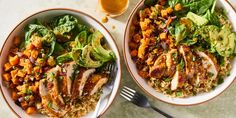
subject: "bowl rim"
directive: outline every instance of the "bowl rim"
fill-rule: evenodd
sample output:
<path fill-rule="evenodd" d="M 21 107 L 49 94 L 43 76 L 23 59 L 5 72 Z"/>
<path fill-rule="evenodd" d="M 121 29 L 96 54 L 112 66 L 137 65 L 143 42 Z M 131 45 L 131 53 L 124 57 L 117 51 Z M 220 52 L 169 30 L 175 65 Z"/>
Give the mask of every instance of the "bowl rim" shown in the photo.
<path fill-rule="evenodd" d="M 10 36 L 17 27 L 30 18 L 38 14 L 45 12 L 57 10 L 62 10 L 74 12 L 79 13 L 85 16 L 90 18 L 100 25 L 108 34 L 111 38 L 112 42 L 113 41 L 118 53 L 119 58 L 121 59 L 121 52 L 120 52 L 117 44 L 114 39 L 114 38 L 106 27 L 100 22 L 96 19 L 90 15 L 82 11 L 70 8 L 49 8 L 47 9 L 41 10 L 33 13 L 29 15 L 25 18 L 17 23 L 17 25 L 13 26 L 13 27 L 10 33 L 9 33 L 2 46 L 0 49 L 0 57 L 2 56 L 2 52 L 5 45 Z M 121 85 L 122 79 L 122 66 L 121 62 L 119 62 L 120 70 L 120 76 L 118 85 L 117 89 L 118 88 L 114 95 L 114 97 L 110 98 L 108 98 L 112 100 L 110 104 L 106 104 L 104 108 L 105 108 L 98 117 L 100 117 L 106 113 L 104 112 L 108 112 L 107 111 L 111 106 L 115 99 L 118 95 L 118 92 Z M 4 93 L 3 92 L 1 84 L 0 86 L 0 91 L 4 100 L 7 104 L 7 105 L 10 109 L 17 117 L 21 118 L 21 116 L 15 112 L 14 108 L 9 104 L 6 98 Z M 0 77 L 2 77 L 1 74 Z"/>
<path fill-rule="evenodd" d="M 133 9 L 130 15 L 129 15 L 125 29 L 123 45 L 123 53 L 126 66 L 126 67 L 130 74 L 132 78 L 139 87 L 140 88 L 147 94 L 153 98 L 154 98 L 160 101 L 171 105 L 180 106 L 190 106 L 199 105 L 207 102 L 212 100 L 220 95 L 227 89 L 231 86 L 234 81 L 236 81 L 236 77 L 234 77 L 233 81 L 226 87 L 223 89 L 223 91 L 211 98 L 200 102 L 189 104 L 183 104 L 171 103 L 167 101 L 163 100 L 162 100 L 159 98 L 155 96 L 150 92 L 143 87 L 138 81 L 137 78 L 135 78 L 134 74 L 132 72 L 130 67 L 129 66 L 128 61 L 126 55 L 126 53 L 128 50 L 125 45 L 126 44 L 126 40 L 130 40 L 127 38 L 126 38 L 128 27 L 129 29 L 128 25 L 131 21 L 132 17 L 135 13 L 135 12 L 140 6 L 144 1 L 145 0 L 141 0 Z M 224 2 L 226 2 L 233 10 L 236 15 L 236 8 L 234 8 L 232 4 L 227 0 L 224 0 Z"/>

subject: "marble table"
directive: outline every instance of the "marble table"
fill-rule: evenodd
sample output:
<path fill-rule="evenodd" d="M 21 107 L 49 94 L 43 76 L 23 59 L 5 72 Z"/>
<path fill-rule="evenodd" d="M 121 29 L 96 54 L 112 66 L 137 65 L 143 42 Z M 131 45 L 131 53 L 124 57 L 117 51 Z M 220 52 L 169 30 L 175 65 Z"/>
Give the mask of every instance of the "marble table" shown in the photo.
<path fill-rule="evenodd" d="M 97 4 L 98 0 L 0 0 L 0 46 L 1 46 L 9 33 L 18 23 L 26 17 L 38 11 L 50 8 L 57 8 L 61 7 L 66 8 L 71 8 L 83 11 L 93 16 L 98 20 L 101 21 L 101 19 L 105 14 L 99 11 Z M 216 98 L 206 103 L 194 106 L 183 107 L 179 106 L 175 106 L 161 102 L 146 94 L 151 102 L 156 106 L 162 110 L 169 113 L 177 118 L 232 118 L 236 117 L 236 96 L 235 92 L 236 88 L 236 84 L 232 84 L 225 92 Z M 163 116 L 150 109 L 146 109 L 137 107 L 118 96 L 113 103 L 109 109 L 101 118 L 162 118 Z M 126 22 L 129 15 L 134 7 L 140 0 L 130 0 L 130 4 L 128 9 L 124 15 L 114 18 L 109 18 L 108 23 L 104 24 L 114 37 L 116 42 L 120 48 L 119 50 L 122 51 L 123 36 Z M 126 85 L 135 89 L 142 92 L 138 87 L 129 74 L 124 64 L 123 65 L 122 82 L 121 86 Z M 12 118 L 16 117 L 10 110 L 7 106 L 3 99 L 1 94 L 0 99 L 0 118 Z M 230 0 L 235 7 L 236 7 L 236 0 Z M 115 25 L 115 29 L 111 28 Z"/>

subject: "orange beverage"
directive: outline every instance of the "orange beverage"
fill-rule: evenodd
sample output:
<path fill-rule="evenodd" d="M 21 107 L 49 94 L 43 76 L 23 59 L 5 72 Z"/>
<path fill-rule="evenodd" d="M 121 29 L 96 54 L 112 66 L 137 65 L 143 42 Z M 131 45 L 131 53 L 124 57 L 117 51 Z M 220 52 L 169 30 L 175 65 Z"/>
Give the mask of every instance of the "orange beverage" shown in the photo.
<path fill-rule="evenodd" d="M 107 13 L 112 16 L 116 16 L 120 15 L 125 12 L 128 7 L 129 1 L 130 0 L 99 0 L 99 5 L 101 10 Z"/>

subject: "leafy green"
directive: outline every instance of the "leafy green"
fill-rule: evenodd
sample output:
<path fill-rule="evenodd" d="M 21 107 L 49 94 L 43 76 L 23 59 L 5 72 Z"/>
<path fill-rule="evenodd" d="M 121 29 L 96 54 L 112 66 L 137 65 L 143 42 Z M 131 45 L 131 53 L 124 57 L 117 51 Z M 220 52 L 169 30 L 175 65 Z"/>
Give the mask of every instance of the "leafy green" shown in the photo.
<path fill-rule="evenodd" d="M 158 1 L 159 0 L 145 0 L 144 3 L 144 5 L 148 6 L 152 6 L 156 4 Z"/>
<path fill-rule="evenodd" d="M 50 30 L 45 27 L 46 26 L 35 24 L 30 24 L 27 28 L 27 32 L 25 34 L 25 43 L 21 45 L 25 45 L 21 47 L 23 47 L 30 43 L 31 41 L 31 39 L 32 35 L 36 34 L 37 36 L 42 37 L 42 41 L 44 45 L 44 48 L 49 47 L 50 47 L 48 54 L 49 57 L 53 52 L 55 47 L 56 39 L 54 33 Z"/>
<path fill-rule="evenodd" d="M 178 2 L 179 4 L 179 0 L 168 0 L 168 4 L 170 7 L 174 7 Z"/>
<path fill-rule="evenodd" d="M 188 31 L 186 26 L 183 24 L 177 24 L 175 27 L 175 41 L 176 45 L 185 38 L 186 38 L 187 34 L 188 36 L 189 31 Z"/>
<path fill-rule="evenodd" d="M 189 46 L 193 45 L 197 43 L 197 40 L 194 40 L 197 38 L 191 39 L 186 38 L 186 39 L 181 41 L 181 45 L 182 44 Z"/>
<path fill-rule="evenodd" d="M 182 3 L 185 9 L 186 8 L 190 10 L 188 11 L 191 11 L 199 15 L 204 15 L 207 11 L 213 4 L 215 0 L 183 0 Z"/>
<path fill-rule="evenodd" d="M 90 32 L 90 29 L 86 26 L 81 24 L 77 24 L 78 32 L 80 32 L 85 31 Z"/>
<path fill-rule="evenodd" d="M 65 15 L 57 17 L 56 17 L 51 24 L 53 29 L 53 32 L 57 35 L 65 37 L 68 37 L 69 33 L 76 28 L 77 28 L 78 22 L 77 18 L 73 17 L 75 16 L 69 15 Z"/>
<path fill-rule="evenodd" d="M 211 10 L 207 10 L 207 11 L 203 17 L 207 19 L 208 19 L 209 23 L 212 25 L 221 26 L 219 19 L 219 18 L 215 12 L 215 8 L 216 2 L 215 0 L 212 6 Z"/>
<path fill-rule="evenodd" d="M 53 54 L 60 54 L 65 52 L 65 51 L 64 47 L 60 44 L 56 42 L 55 45 L 54 51 Z"/>
<path fill-rule="evenodd" d="M 80 32 L 77 36 L 76 35 L 75 41 L 78 49 L 79 47 L 80 49 L 84 47 L 86 44 L 87 46 L 87 32 L 85 31 Z"/>

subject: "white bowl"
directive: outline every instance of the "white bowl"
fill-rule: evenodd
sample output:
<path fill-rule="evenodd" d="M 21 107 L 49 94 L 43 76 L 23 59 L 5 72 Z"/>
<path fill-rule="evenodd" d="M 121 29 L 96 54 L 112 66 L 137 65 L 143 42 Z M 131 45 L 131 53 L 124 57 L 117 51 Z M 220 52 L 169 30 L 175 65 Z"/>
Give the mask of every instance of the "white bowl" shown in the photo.
<path fill-rule="evenodd" d="M 61 15 L 66 14 L 70 14 L 76 17 L 85 24 L 98 30 L 103 34 L 112 50 L 113 50 L 117 58 L 116 62 L 118 67 L 118 70 L 116 78 L 115 77 L 114 87 L 111 94 L 107 100 L 101 103 L 99 111 L 99 116 L 101 116 L 108 108 L 109 107 L 116 96 L 121 80 L 121 72 L 120 55 L 117 46 L 114 41 L 114 39 L 106 28 L 100 23 L 95 19 L 87 14 L 84 13 L 80 11 L 69 9 L 59 8 L 55 8 L 57 9 L 50 9 L 38 12 L 28 17 L 21 22 L 14 28 L 5 41 L 0 55 L 0 86 L 3 97 L 6 102 L 10 108 L 18 117 L 26 118 L 32 118 L 47 117 L 44 115 L 38 114 L 30 115 L 26 114 L 26 112 L 16 105 L 12 99 L 10 93 L 9 89 L 3 85 L 2 81 L 3 67 L 4 63 L 6 63 L 9 52 L 10 47 L 11 48 L 14 36 L 19 36 L 19 34 L 23 34 L 24 27 L 28 24 L 33 22 L 36 20 L 34 19 L 39 19 L 41 21 L 47 21 L 51 18 Z M 88 115 L 84 117 L 86 118 L 90 117 Z"/>
<path fill-rule="evenodd" d="M 212 99 L 219 95 L 221 93 L 232 84 L 236 76 L 236 57 L 232 62 L 232 68 L 230 76 L 228 76 L 222 84 L 218 86 L 213 90 L 207 93 L 198 94 L 198 95 L 186 98 L 172 98 L 168 97 L 163 94 L 156 91 L 151 87 L 149 86 L 145 80 L 141 78 L 137 72 L 136 66 L 131 57 L 129 52 L 129 48 L 128 44 L 131 36 L 130 37 L 131 32 L 130 29 L 132 22 L 135 18 L 139 10 L 144 8 L 144 0 L 142 0 L 134 9 L 129 17 L 126 28 L 124 38 L 124 48 L 123 52 L 126 64 L 128 69 L 136 83 L 146 92 L 151 95 L 155 97 L 155 98 L 167 103 L 177 105 L 185 105 L 183 106 L 190 105 L 194 105 L 202 103 Z M 226 0 L 217 0 L 217 7 L 221 7 L 225 9 L 228 13 L 229 20 L 231 21 L 235 32 L 236 28 L 236 12 L 233 8 L 231 4 Z"/>

